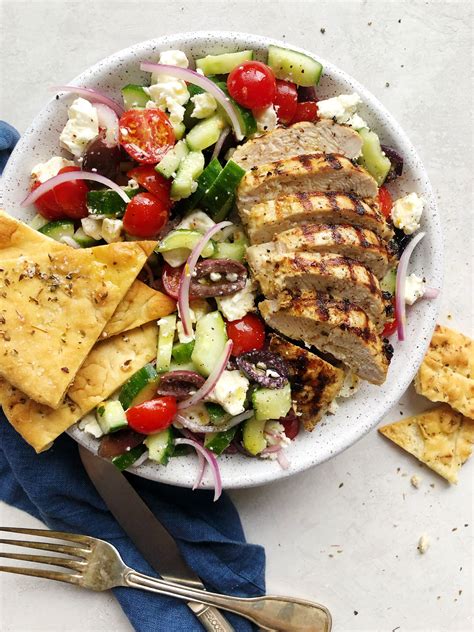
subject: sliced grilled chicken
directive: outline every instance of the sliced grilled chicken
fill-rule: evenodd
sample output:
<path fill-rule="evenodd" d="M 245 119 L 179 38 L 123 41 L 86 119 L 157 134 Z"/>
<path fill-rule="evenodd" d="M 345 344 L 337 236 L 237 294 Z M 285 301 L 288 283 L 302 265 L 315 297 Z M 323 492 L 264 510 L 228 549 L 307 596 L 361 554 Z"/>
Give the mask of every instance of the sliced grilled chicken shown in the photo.
<path fill-rule="evenodd" d="M 371 230 L 345 225 L 308 224 L 301 226 L 297 226 L 281 233 L 276 234 L 273 239 L 277 252 L 313 252 L 338 254 L 356 260 L 364 265 L 379 279 L 383 278 L 390 267 L 394 266 L 394 255 L 389 246 Z"/>
<path fill-rule="evenodd" d="M 289 342 L 278 335 L 272 334 L 270 338 L 269 350 L 283 357 L 289 370 L 289 377 L 291 385 L 292 399 L 296 404 L 297 412 L 301 414 L 301 418 L 304 428 L 308 431 L 312 431 L 341 389 L 344 379 L 344 371 L 339 368 L 333 366 L 315 354 L 309 351 Z"/>
<path fill-rule="evenodd" d="M 282 195 L 288 195 L 294 193 L 336 191 L 343 193 L 351 193 L 363 198 L 372 198 L 377 196 L 378 188 L 375 179 L 363 168 L 354 164 L 347 158 L 339 154 L 331 154 L 315 153 L 302 155 L 287 159 L 267 163 L 248 171 L 240 182 L 237 193 L 237 203 L 239 210 L 245 211 L 258 202 L 277 198 Z"/>
<path fill-rule="evenodd" d="M 271 241 L 275 233 L 282 232 L 298 224 L 349 224 L 374 231 L 377 235 L 386 240 L 390 240 L 393 236 L 393 231 L 379 210 L 377 203 L 361 200 L 354 195 L 330 192 L 328 193 L 298 193 L 294 195 L 285 195 L 281 197 L 256 204 L 247 210 L 240 209 L 240 216 L 246 226 L 251 242 L 257 244 Z"/>
<path fill-rule="evenodd" d="M 232 160 L 247 170 L 259 165 L 300 155 L 317 152 L 342 154 L 350 159 L 356 158 L 360 155 L 362 144 L 361 136 L 350 127 L 341 125 L 326 119 L 316 123 L 306 122 L 299 122 L 287 128 L 281 127 L 249 141 L 238 147 L 232 156 Z"/>
<path fill-rule="evenodd" d="M 344 363 L 363 379 L 375 384 L 382 384 L 385 380 L 389 364 L 389 352 L 367 314 L 360 308 L 345 301 L 341 302 L 330 300 L 327 296 L 314 293 L 309 293 L 283 302 L 276 300 L 264 300 L 259 305 L 260 312 L 268 325 L 290 338 L 303 341 L 314 346 L 321 351 L 330 354 Z"/>
<path fill-rule="evenodd" d="M 386 305 L 377 278 L 361 264 L 348 258 L 334 254 L 306 253 L 275 253 L 275 244 L 270 243 L 250 247 L 247 251 L 247 260 L 254 276 L 259 283 L 266 298 L 276 298 L 286 291 L 296 295 L 308 290 L 326 293 L 336 299 L 347 300 L 360 306 L 374 321 L 378 328 L 383 327 L 386 319 Z"/>

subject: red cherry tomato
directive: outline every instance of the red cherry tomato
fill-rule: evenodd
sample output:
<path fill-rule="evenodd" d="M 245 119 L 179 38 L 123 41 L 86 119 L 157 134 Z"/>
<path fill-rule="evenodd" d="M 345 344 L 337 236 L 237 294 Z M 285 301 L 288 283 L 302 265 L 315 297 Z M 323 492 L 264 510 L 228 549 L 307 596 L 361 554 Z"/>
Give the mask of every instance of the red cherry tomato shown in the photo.
<path fill-rule="evenodd" d="M 280 419 L 279 422 L 283 425 L 286 436 L 291 440 L 295 439 L 299 432 L 300 428 L 300 424 L 299 419 L 294 412 L 295 411 L 290 411 L 286 417 Z"/>
<path fill-rule="evenodd" d="M 396 318 L 391 321 L 387 322 L 384 327 L 382 334 L 382 337 L 389 337 L 393 335 L 397 329 L 398 323 L 397 319 Z"/>
<path fill-rule="evenodd" d="M 318 115 L 318 111 L 317 104 L 313 101 L 306 101 L 297 103 L 296 111 L 291 121 L 291 125 L 292 124 L 303 121 L 307 121 L 312 122 L 316 120 Z"/>
<path fill-rule="evenodd" d="M 168 427 L 171 423 L 177 411 L 176 399 L 171 396 L 163 396 L 148 401 L 128 409 L 126 413 L 127 420 L 130 427 L 137 432 L 144 434 L 152 434 Z"/>
<path fill-rule="evenodd" d="M 253 350 L 259 350 L 263 348 L 265 340 L 265 326 L 262 320 L 254 314 L 248 314 L 241 319 L 233 321 L 227 323 L 227 335 L 233 342 L 232 355 L 237 356 L 243 353 Z"/>
<path fill-rule="evenodd" d="M 133 236 L 145 239 L 152 239 L 156 237 L 161 229 L 168 221 L 169 213 L 169 206 L 150 193 L 137 193 L 128 204 L 123 219 L 123 225 L 126 232 Z"/>
<path fill-rule="evenodd" d="M 132 109 L 125 112 L 119 120 L 119 141 L 129 155 L 139 163 L 152 164 L 158 163 L 164 155 L 175 143 L 175 138 L 172 126 L 167 115 L 160 109 Z"/>
<path fill-rule="evenodd" d="M 298 95 L 296 85 L 290 82 L 282 80 L 276 80 L 276 94 L 273 102 L 279 121 L 285 124 L 289 124 L 292 120 L 296 112 Z"/>
<path fill-rule="evenodd" d="M 170 206 L 171 205 L 170 196 L 171 180 L 168 180 L 163 176 L 155 171 L 154 167 L 150 165 L 143 165 L 133 169 L 127 173 L 128 177 L 133 179 L 142 187 L 162 201 Z"/>
<path fill-rule="evenodd" d="M 87 202 L 88 185 L 82 180 L 66 182 L 58 185 L 40 197 L 35 203 L 39 213 L 46 219 L 52 221 L 65 218 L 76 219 L 80 219 L 88 216 Z M 63 167 L 58 174 L 75 171 L 81 171 L 78 167 Z M 32 190 L 36 189 L 41 183 L 35 182 L 32 187 Z"/>
<path fill-rule="evenodd" d="M 387 218 L 391 217 L 391 212 L 393 204 L 392 198 L 390 193 L 386 187 L 382 186 L 379 190 L 378 197 L 381 213 Z"/>
<path fill-rule="evenodd" d="M 34 204 L 40 215 L 50 221 L 58 220 L 66 217 L 62 209 L 57 202 L 54 193 L 54 188 L 38 198 Z M 34 190 L 39 187 L 41 183 L 39 181 L 35 181 L 31 186 L 31 190 Z"/>
<path fill-rule="evenodd" d="M 266 65 L 260 62 L 254 61 L 247 61 L 236 67 L 229 75 L 227 81 L 227 87 L 230 95 L 236 102 L 244 107 L 251 109 L 259 109 L 267 107 L 273 103 L 276 91 L 276 83 L 274 75 L 271 69 Z"/>

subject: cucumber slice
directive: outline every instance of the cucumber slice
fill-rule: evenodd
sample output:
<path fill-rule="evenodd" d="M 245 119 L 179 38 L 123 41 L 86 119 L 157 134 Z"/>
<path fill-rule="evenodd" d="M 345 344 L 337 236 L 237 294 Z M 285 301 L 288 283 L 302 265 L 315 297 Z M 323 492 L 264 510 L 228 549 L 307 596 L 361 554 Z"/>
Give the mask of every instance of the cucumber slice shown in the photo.
<path fill-rule="evenodd" d="M 223 319 L 218 310 L 207 314 L 199 319 L 196 325 L 195 344 L 191 357 L 192 361 L 202 375 L 209 376 L 216 364 L 224 349 L 227 339 L 226 327 Z"/>
<path fill-rule="evenodd" d="M 217 55 L 207 55 L 206 57 L 196 60 L 196 67 L 202 70 L 206 76 L 217 74 L 227 74 L 243 62 L 253 60 L 254 54 L 252 50 L 246 50 L 233 53 L 228 53 Z"/>
<path fill-rule="evenodd" d="M 302 53 L 272 45 L 268 47 L 268 64 L 275 74 L 276 78 L 291 81 L 300 86 L 309 87 L 318 84 L 322 74 L 323 68 L 322 64 L 310 57 Z"/>
<path fill-rule="evenodd" d="M 194 151 L 198 151 L 203 150 L 216 143 L 222 131 L 226 126 L 226 122 L 220 113 L 216 113 L 196 124 L 188 133 L 186 137 L 186 141 L 190 149 Z"/>
<path fill-rule="evenodd" d="M 255 413 L 255 419 L 260 420 L 279 419 L 288 413 L 292 405 L 291 396 L 291 388 L 289 382 L 285 386 L 279 389 L 257 388 L 252 394 L 252 402 Z"/>
<path fill-rule="evenodd" d="M 48 223 L 38 230 L 39 232 L 57 241 L 61 241 L 61 238 L 65 236 L 72 238 L 74 234 L 74 224 L 72 221 L 64 220 L 56 220 Z"/>
<path fill-rule="evenodd" d="M 193 192 L 197 186 L 195 182 L 198 177 L 202 174 L 204 168 L 205 162 L 204 156 L 201 151 L 192 151 L 184 157 L 180 164 L 176 173 L 176 177 L 172 183 L 170 196 L 172 200 L 178 200 L 189 197 Z"/>
<path fill-rule="evenodd" d="M 193 362 L 189 361 L 190 362 L 183 362 L 183 363 L 175 361 L 171 361 L 169 369 L 169 371 L 183 370 L 188 371 L 198 372 L 198 370 L 196 366 Z M 185 344 L 187 343 L 182 343 Z"/>
<path fill-rule="evenodd" d="M 145 91 L 143 87 L 138 85 L 132 84 L 128 84 L 121 90 L 125 109 L 126 110 L 137 108 L 144 108 L 146 104 L 150 99 L 149 95 Z"/>
<path fill-rule="evenodd" d="M 254 417 L 252 417 L 243 422 L 243 444 L 246 450 L 253 455 L 257 455 L 268 446 L 264 434 L 266 419 L 259 420 Z"/>
<path fill-rule="evenodd" d="M 197 180 L 197 189 L 182 205 L 183 212 L 187 212 L 194 209 L 200 202 L 206 192 L 223 169 L 217 158 L 214 158 L 206 167 Z"/>
<path fill-rule="evenodd" d="M 33 218 L 29 223 L 28 221 L 28 226 L 37 231 L 38 231 L 44 226 L 49 223 L 49 220 L 45 219 L 45 218 L 38 214 L 33 217 Z"/>
<path fill-rule="evenodd" d="M 174 135 L 176 140 L 180 141 L 179 140 L 183 139 L 186 134 L 186 127 L 184 123 L 185 122 L 178 122 L 176 123 L 171 123 L 173 130 Z"/>
<path fill-rule="evenodd" d="M 237 430 L 237 426 L 235 426 L 226 431 L 220 432 L 208 433 L 205 435 L 204 446 L 206 448 L 212 452 L 216 455 L 220 455 L 230 444 L 234 438 Z"/>
<path fill-rule="evenodd" d="M 257 122 L 251 111 L 243 107 L 239 104 L 229 95 L 226 83 L 221 81 L 215 81 L 216 85 L 226 94 L 229 100 L 233 105 L 240 123 L 244 136 L 250 136 L 257 132 Z M 218 110 L 224 117 L 227 121 L 227 115 L 223 109 L 218 104 Z"/>
<path fill-rule="evenodd" d="M 148 458 L 153 461 L 162 465 L 166 465 L 173 454 L 174 450 L 174 437 L 172 427 L 170 426 L 164 430 L 155 434 L 149 435 L 145 438 L 144 443 L 148 450 Z"/>
<path fill-rule="evenodd" d="M 395 295 L 396 285 L 396 281 L 397 271 L 395 267 L 389 270 L 381 281 L 380 284 L 382 291 L 389 292 L 393 295 Z"/>
<path fill-rule="evenodd" d="M 175 361 L 179 364 L 187 363 L 191 361 L 192 353 L 195 345 L 195 341 L 193 340 L 187 343 L 178 343 L 173 346 L 172 351 L 172 356 Z"/>
<path fill-rule="evenodd" d="M 226 412 L 222 406 L 216 403 L 208 402 L 204 404 L 209 417 L 209 423 L 218 426 L 224 423 L 230 419 L 230 414 Z"/>
<path fill-rule="evenodd" d="M 388 157 L 382 151 L 379 139 L 376 133 L 365 128 L 363 128 L 357 131 L 361 137 L 363 142 L 362 147 L 362 155 L 359 161 L 375 179 L 379 187 L 382 185 L 391 167 L 391 163 Z"/>
<path fill-rule="evenodd" d="M 234 232 L 234 242 L 215 242 L 215 252 L 212 258 L 223 259 L 231 259 L 239 261 L 244 261 L 246 250 L 248 246 L 248 241 L 243 231 L 239 230 L 239 231 Z"/>
<path fill-rule="evenodd" d="M 177 267 L 183 264 L 189 256 L 190 252 L 196 245 L 203 236 L 201 232 L 185 229 L 178 229 L 171 232 L 160 242 L 155 251 L 161 253 L 166 262 L 173 267 Z M 213 256 L 215 251 L 215 243 L 211 239 L 206 245 L 201 256 L 207 258 Z"/>
<path fill-rule="evenodd" d="M 176 314 L 172 314 L 162 318 L 158 321 L 159 329 L 158 345 L 157 350 L 156 370 L 158 373 L 169 372 L 171 359 L 174 337 L 176 328 Z"/>
<path fill-rule="evenodd" d="M 181 161 L 188 155 L 189 151 L 186 141 L 180 140 L 169 150 L 167 152 L 158 165 L 156 165 L 155 170 L 166 178 L 170 178 L 177 170 Z"/>
<path fill-rule="evenodd" d="M 128 426 L 127 420 L 123 406 L 119 400 L 112 400 L 104 402 L 97 407 L 96 412 L 96 418 L 103 433 L 107 434 L 115 432 Z"/>
<path fill-rule="evenodd" d="M 112 458 L 111 461 L 120 471 L 126 470 L 146 452 L 146 446 L 141 444 L 120 455 Z"/>
<path fill-rule="evenodd" d="M 100 242 L 87 235 L 82 228 L 78 228 L 73 235 L 73 239 L 77 242 L 79 246 L 83 248 L 92 247 L 100 243 Z"/>
<path fill-rule="evenodd" d="M 221 172 L 206 192 L 200 201 L 200 205 L 207 210 L 214 221 L 221 221 L 229 212 L 235 196 L 235 191 L 242 178 L 246 173 L 244 169 L 231 160 L 229 160 Z"/>
<path fill-rule="evenodd" d="M 125 212 L 126 204 L 124 200 L 114 191 L 110 189 L 101 189 L 99 190 L 92 190 L 87 193 L 87 200 L 86 204 L 90 214 L 95 215 L 99 215 L 111 218 L 122 218 Z M 142 190 L 138 187 L 134 188 L 126 187 L 124 191 L 130 199 L 131 198 Z"/>
<path fill-rule="evenodd" d="M 119 401 L 125 410 L 131 407 L 153 398 L 156 392 L 157 385 L 159 381 L 159 376 L 152 364 L 147 364 L 131 376 L 127 382 L 122 387 L 119 396 Z"/>

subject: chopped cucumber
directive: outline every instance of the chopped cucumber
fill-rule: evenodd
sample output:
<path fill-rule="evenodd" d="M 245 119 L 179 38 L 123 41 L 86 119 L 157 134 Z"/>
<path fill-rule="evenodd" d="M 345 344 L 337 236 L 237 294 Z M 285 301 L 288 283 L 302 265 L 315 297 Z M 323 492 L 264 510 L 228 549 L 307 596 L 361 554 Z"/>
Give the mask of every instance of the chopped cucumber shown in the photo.
<path fill-rule="evenodd" d="M 257 388 L 252 394 L 252 402 L 255 413 L 255 419 L 260 420 L 279 419 L 288 413 L 292 405 L 291 396 L 291 388 L 289 382 L 285 386 L 279 389 Z"/>
<path fill-rule="evenodd" d="M 64 220 L 58 220 L 47 223 L 39 229 L 39 232 L 57 241 L 61 241 L 62 237 L 68 237 L 72 238 L 74 234 L 74 224 L 72 221 Z"/>
<path fill-rule="evenodd" d="M 258 419 L 255 417 L 251 417 L 243 422 L 243 444 L 246 450 L 253 455 L 257 455 L 268 446 L 264 434 L 266 419 Z"/>
<path fill-rule="evenodd" d="M 145 438 L 144 443 L 148 450 L 148 458 L 153 461 L 162 465 L 166 465 L 173 454 L 174 450 L 174 437 L 172 428 L 171 426 L 155 434 L 149 435 Z"/>
<path fill-rule="evenodd" d="M 112 458 L 111 461 L 120 471 L 126 470 L 146 452 L 146 447 L 142 444 L 139 445 L 120 455 Z"/>
<path fill-rule="evenodd" d="M 395 295 L 396 287 L 396 281 L 397 271 L 396 267 L 389 270 L 381 281 L 380 284 L 382 291 L 389 292 L 393 295 Z"/>
<path fill-rule="evenodd" d="M 359 161 L 375 179 L 379 187 L 382 185 L 391 167 L 391 163 L 389 159 L 382 150 L 379 139 L 376 133 L 365 128 L 361 128 L 358 132 L 361 137 L 363 142 L 362 147 L 362 155 Z"/>
<path fill-rule="evenodd" d="M 179 370 L 198 372 L 198 370 L 194 363 L 190 361 L 188 362 L 183 362 L 183 363 L 176 361 L 171 361 L 169 369 L 169 371 L 174 371 Z"/>
<path fill-rule="evenodd" d="M 173 130 L 174 135 L 176 140 L 180 141 L 179 140 L 183 139 L 186 134 L 186 127 L 184 123 L 185 122 L 178 122 L 176 123 L 171 123 Z"/>
<path fill-rule="evenodd" d="M 162 318 L 158 321 L 159 329 L 158 345 L 157 349 L 156 372 L 161 373 L 169 371 L 171 359 L 174 338 L 176 327 L 176 314 L 172 314 Z"/>
<path fill-rule="evenodd" d="M 198 205 L 206 192 L 223 169 L 218 159 L 214 158 L 206 167 L 197 180 L 197 189 L 182 205 L 184 213 L 185 212 L 192 210 Z"/>
<path fill-rule="evenodd" d="M 224 408 L 220 405 L 212 402 L 208 402 L 204 404 L 209 417 L 209 423 L 218 426 L 227 422 L 230 418 L 230 414 L 226 412 Z"/>
<path fill-rule="evenodd" d="M 82 228 L 78 228 L 73 235 L 73 239 L 77 242 L 80 247 L 84 248 L 88 247 L 92 247 L 96 245 L 100 242 L 87 235 Z"/>
<path fill-rule="evenodd" d="M 119 401 L 125 410 L 131 407 L 153 398 L 156 393 L 157 385 L 159 381 L 159 377 L 155 369 L 152 364 L 147 364 L 131 376 L 127 382 L 122 387 L 119 396 Z"/>
<path fill-rule="evenodd" d="M 322 74 L 323 68 L 322 64 L 305 54 L 276 46 L 270 45 L 268 49 L 268 64 L 277 78 L 293 82 L 300 86 L 309 87 L 318 84 Z"/>
<path fill-rule="evenodd" d="M 237 426 L 235 426 L 226 431 L 220 432 L 208 433 L 205 435 L 204 446 L 206 448 L 212 452 L 216 455 L 220 455 L 230 444 L 234 438 L 237 430 Z"/>
<path fill-rule="evenodd" d="M 120 218 L 124 215 L 126 207 L 125 201 L 114 191 L 110 189 L 101 189 L 97 190 L 92 190 L 87 193 L 87 207 L 91 215 L 99 215 L 111 218 Z M 127 196 L 131 198 L 142 190 L 138 187 L 133 188 L 127 187 L 123 189 Z"/>
<path fill-rule="evenodd" d="M 226 327 L 220 312 L 215 311 L 207 314 L 200 318 L 196 324 L 195 345 L 191 357 L 199 372 L 205 376 L 209 376 L 216 364 L 224 349 L 227 339 Z"/>
<path fill-rule="evenodd" d="M 185 229 L 176 229 L 168 234 L 158 245 L 155 251 L 161 253 L 166 262 L 173 267 L 177 267 L 183 264 L 189 256 L 190 252 L 196 245 L 203 236 L 201 232 Z M 215 242 L 209 240 L 204 249 L 201 256 L 207 258 L 213 256 L 215 251 Z"/>
<path fill-rule="evenodd" d="M 242 178 L 246 173 L 244 169 L 231 160 L 229 160 L 223 169 L 201 199 L 200 204 L 204 209 L 208 211 L 213 220 L 220 221 L 225 218 L 231 207 L 235 196 L 235 191 Z"/>
<path fill-rule="evenodd" d="M 112 433 L 122 429 L 128 426 L 127 420 L 123 406 L 119 400 L 113 400 L 104 402 L 97 407 L 96 412 L 96 417 L 101 429 L 104 434 Z"/>
<path fill-rule="evenodd" d="M 206 76 L 217 74 L 227 74 L 243 62 L 251 60 L 254 58 L 254 54 L 252 50 L 239 51 L 241 52 L 219 54 L 221 55 L 207 55 L 206 57 L 196 60 L 196 67 L 202 70 Z"/>
<path fill-rule="evenodd" d="M 233 233 L 234 242 L 215 242 L 215 252 L 212 257 L 219 259 L 231 259 L 239 261 L 244 261 L 246 250 L 248 245 L 248 241 L 243 231 L 240 230 Z"/>
<path fill-rule="evenodd" d="M 170 149 L 166 153 L 157 166 L 156 164 L 155 170 L 166 178 L 170 178 L 177 170 L 182 159 L 189 154 L 189 150 L 186 141 L 180 140 Z"/>
<path fill-rule="evenodd" d="M 240 123 L 244 136 L 249 137 L 257 132 L 257 123 L 252 111 L 243 107 L 239 104 L 229 95 L 226 82 L 216 81 L 216 85 L 226 94 L 229 100 L 233 105 Z M 227 120 L 227 115 L 220 105 L 218 109 Z"/>
<path fill-rule="evenodd" d="M 191 151 L 181 161 L 171 186 L 171 200 L 178 200 L 189 197 L 193 192 L 197 186 L 195 181 L 202 173 L 204 168 L 205 162 L 204 156 L 201 151 Z"/>
<path fill-rule="evenodd" d="M 216 113 L 196 124 L 188 133 L 186 137 L 186 141 L 190 149 L 194 151 L 198 151 L 203 150 L 216 143 L 222 131 L 226 126 L 226 122 L 220 113 Z"/>
<path fill-rule="evenodd" d="M 146 104 L 150 99 L 149 95 L 147 94 L 142 86 L 132 84 L 128 84 L 121 90 L 125 109 L 126 110 L 137 108 L 144 108 Z"/>
<path fill-rule="evenodd" d="M 173 346 L 172 351 L 172 356 L 175 361 L 179 364 L 187 363 L 191 361 L 192 353 L 195 345 L 195 341 L 193 340 L 186 343 L 178 343 Z"/>
<path fill-rule="evenodd" d="M 28 226 L 37 231 L 38 231 L 50 221 L 46 219 L 45 218 L 38 214 L 34 216 L 30 222 L 28 222 Z"/>

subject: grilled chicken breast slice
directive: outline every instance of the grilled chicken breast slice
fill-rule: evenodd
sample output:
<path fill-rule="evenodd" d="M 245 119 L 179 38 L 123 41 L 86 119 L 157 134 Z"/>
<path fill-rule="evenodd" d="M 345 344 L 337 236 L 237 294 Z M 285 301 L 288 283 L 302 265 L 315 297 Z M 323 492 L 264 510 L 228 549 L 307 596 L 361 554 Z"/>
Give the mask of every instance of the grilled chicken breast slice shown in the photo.
<path fill-rule="evenodd" d="M 389 363 L 390 354 L 367 314 L 359 307 L 346 302 L 335 301 L 323 295 L 315 293 L 308 293 L 284 302 L 273 300 L 264 300 L 259 305 L 260 312 L 268 325 L 290 338 L 313 345 L 322 352 L 330 354 L 345 364 L 361 378 L 375 384 L 381 384 L 385 381 Z"/>
<path fill-rule="evenodd" d="M 232 160 L 247 170 L 259 165 L 300 155 L 317 152 L 342 154 L 350 159 L 356 158 L 361 154 L 362 140 L 359 134 L 350 127 L 341 125 L 326 119 L 316 123 L 306 122 L 299 122 L 287 128 L 279 127 L 272 131 L 248 141 L 237 148 L 232 156 Z"/>
<path fill-rule="evenodd" d="M 301 414 L 301 418 L 304 428 L 308 431 L 312 431 L 341 389 L 344 379 L 344 371 L 330 364 L 315 354 L 292 343 L 273 333 L 270 337 L 269 350 L 277 354 L 283 358 L 289 370 L 289 377 L 291 385 L 292 398 L 296 405 L 297 412 Z"/>
<path fill-rule="evenodd" d="M 372 198 L 377 196 L 378 188 L 375 179 L 362 167 L 354 164 L 347 158 L 339 154 L 331 154 L 316 153 L 302 155 L 261 165 L 247 172 L 240 182 L 237 192 L 237 204 L 239 209 L 244 210 L 249 208 L 255 203 L 277 198 L 282 195 L 288 195 L 294 193 L 334 191 L 354 194 L 363 198 Z"/>
<path fill-rule="evenodd" d="M 361 200 L 354 195 L 331 192 L 326 193 L 297 193 L 293 195 L 285 195 L 273 200 L 258 203 L 247 209 L 240 209 L 240 217 L 246 226 L 251 242 L 257 244 L 271 241 L 275 233 L 282 232 L 299 224 L 347 224 L 371 230 L 385 240 L 390 240 L 393 236 L 393 231 L 379 210 L 378 203 Z"/>
<path fill-rule="evenodd" d="M 275 244 L 270 243 L 250 247 L 247 251 L 247 261 L 266 298 L 276 298 L 286 291 L 296 295 L 306 291 L 315 291 L 329 294 L 332 298 L 349 301 L 358 305 L 371 317 L 378 328 L 382 328 L 386 320 L 386 304 L 382 294 L 378 279 L 363 265 L 351 259 L 334 254 L 306 253 L 275 253 Z"/>
<path fill-rule="evenodd" d="M 338 225 L 309 224 L 301 226 L 297 226 L 281 233 L 276 234 L 273 239 L 277 252 L 313 252 L 338 254 L 360 262 L 365 266 L 379 279 L 383 278 L 387 272 L 394 264 L 394 255 L 389 245 L 385 242 L 371 230 L 344 224 Z"/>

